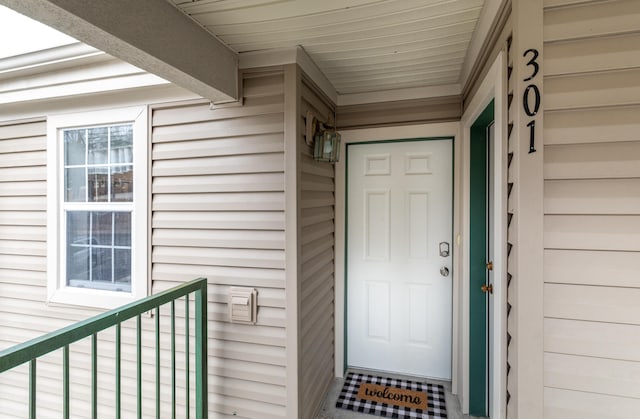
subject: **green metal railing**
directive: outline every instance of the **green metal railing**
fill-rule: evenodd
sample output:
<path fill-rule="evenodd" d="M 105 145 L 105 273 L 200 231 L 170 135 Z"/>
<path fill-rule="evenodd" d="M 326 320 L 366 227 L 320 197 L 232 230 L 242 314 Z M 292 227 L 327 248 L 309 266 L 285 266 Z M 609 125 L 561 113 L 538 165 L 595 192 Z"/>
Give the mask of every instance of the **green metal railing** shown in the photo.
<path fill-rule="evenodd" d="M 62 349 L 62 374 L 63 418 L 70 418 L 70 399 L 69 362 L 70 344 L 91 336 L 91 418 L 97 418 L 98 394 L 97 364 L 98 356 L 98 333 L 115 326 L 115 418 L 121 418 L 121 323 L 136 317 L 137 408 L 137 417 L 142 419 L 142 314 L 151 311 L 155 316 L 155 387 L 156 417 L 160 418 L 160 332 L 160 307 L 166 304 L 170 304 L 171 358 L 172 417 L 176 417 L 176 301 L 184 296 L 185 314 L 185 391 L 186 417 L 190 418 L 190 385 L 189 350 L 190 333 L 189 296 L 193 293 L 195 297 L 195 405 L 196 419 L 207 419 L 207 283 L 206 278 L 200 278 L 141 300 L 96 316 L 2 351 L 0 351 L 0 374 L 25 363 L 29 363 L 29 419 L 37 418 L 36 406 L 37 394 L 36 389 L 37 359 L 51 352 Z"/>

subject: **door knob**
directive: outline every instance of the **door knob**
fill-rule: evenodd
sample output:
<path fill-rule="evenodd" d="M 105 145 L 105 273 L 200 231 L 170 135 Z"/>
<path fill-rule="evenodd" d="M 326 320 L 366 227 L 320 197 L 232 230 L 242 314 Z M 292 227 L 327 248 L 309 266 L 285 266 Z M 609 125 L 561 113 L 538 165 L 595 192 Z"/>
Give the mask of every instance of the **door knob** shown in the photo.
<path fill-rule="evenodd" d="M 440 270 L 441 275 L 445 277 L 449 275 L 449 269 L 446 267 L 442 267 Z"/>
<path fill-rule="evenodd" d="M 491 284 L 487 285 L 483 285 L 481 286 L 481 290 L 483 293 L 487 293 L 488 291 L 491 295 L 493 292 L 493 285 Z"/>
<path fill-rule="evenodd" d="M 493 269 L 493 263 L 494 262 L 490 261 L 486 263 L 486 266 L 487 270 L 492 271 Z"/>

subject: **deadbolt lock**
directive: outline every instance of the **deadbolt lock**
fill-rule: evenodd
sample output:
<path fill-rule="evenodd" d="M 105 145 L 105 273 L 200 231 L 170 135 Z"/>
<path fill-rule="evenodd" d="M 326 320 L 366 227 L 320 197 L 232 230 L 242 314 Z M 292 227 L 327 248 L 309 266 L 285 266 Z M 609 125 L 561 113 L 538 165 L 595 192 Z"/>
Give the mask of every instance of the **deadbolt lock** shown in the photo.
<path fill-rule="evenodd" d="M 493 292 L 493 285 L 491 284 L 487 285 L 483 285 L 481 286 L 481 290 L 483 293 L 487 293 L 488 291 L 491 295 Z"/>
<path fill-rule="evenodd" d="M 492 271 L 493 269 L 493 263 L 494 262 L 490 261 L 486 263 L 486 266 L 487 270 Z"/>

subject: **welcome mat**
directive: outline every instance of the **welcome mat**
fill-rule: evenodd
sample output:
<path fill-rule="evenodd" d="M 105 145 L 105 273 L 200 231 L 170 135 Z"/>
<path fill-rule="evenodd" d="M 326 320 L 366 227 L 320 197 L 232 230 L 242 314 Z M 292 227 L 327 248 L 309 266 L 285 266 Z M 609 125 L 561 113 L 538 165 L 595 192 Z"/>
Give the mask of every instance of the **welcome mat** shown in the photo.
<path fill-rule="evenodd" d="M 360 374 L 349 372 L 346 378 L 340 395 L 336 403 L 336 407 L 379 416 L 395 418 L 442 419 L 447 418 L 444 387 L 441 385 L 427 384 L 411 381 Z"/>

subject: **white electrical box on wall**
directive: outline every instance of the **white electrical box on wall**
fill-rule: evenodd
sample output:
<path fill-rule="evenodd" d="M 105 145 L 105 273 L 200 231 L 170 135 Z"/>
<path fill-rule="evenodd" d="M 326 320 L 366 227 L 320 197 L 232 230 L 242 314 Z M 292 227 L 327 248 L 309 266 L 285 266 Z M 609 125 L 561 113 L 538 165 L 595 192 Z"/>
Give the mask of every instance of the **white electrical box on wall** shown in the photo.
<path fill-rule="evenodd" d="M 255 288 L 239 287 L 231 287 L 229 297 L 229 307 L 230 321 L 233 323 L 255 324 L 257 320 L 257 292 Z"/>

